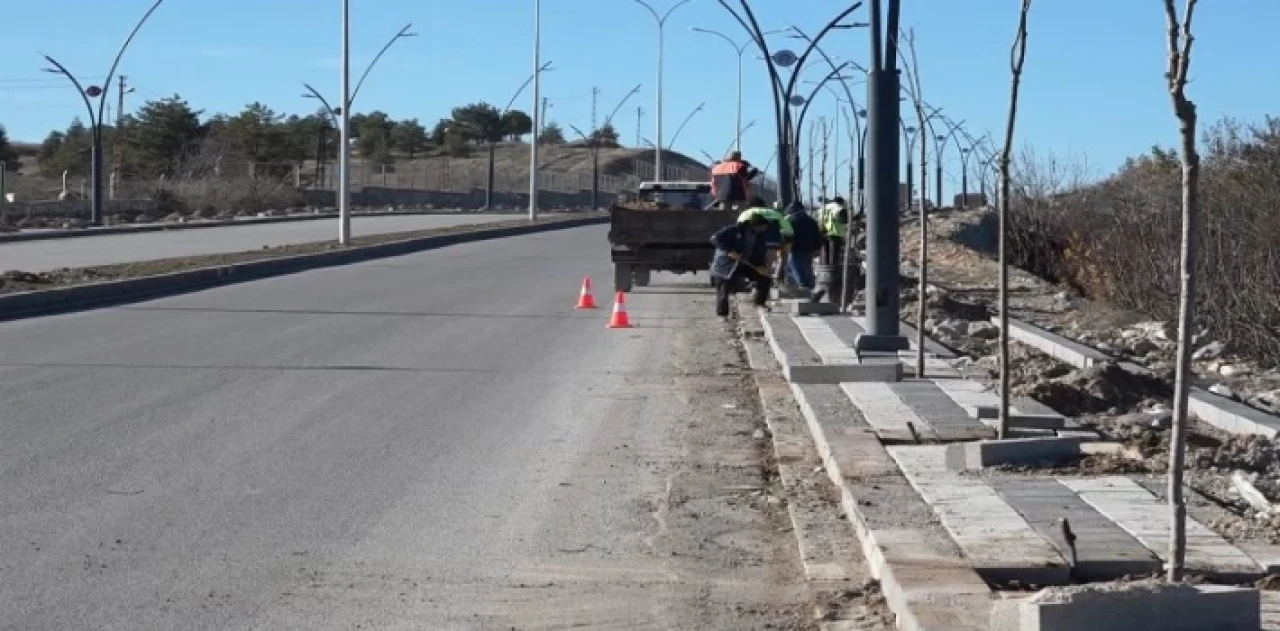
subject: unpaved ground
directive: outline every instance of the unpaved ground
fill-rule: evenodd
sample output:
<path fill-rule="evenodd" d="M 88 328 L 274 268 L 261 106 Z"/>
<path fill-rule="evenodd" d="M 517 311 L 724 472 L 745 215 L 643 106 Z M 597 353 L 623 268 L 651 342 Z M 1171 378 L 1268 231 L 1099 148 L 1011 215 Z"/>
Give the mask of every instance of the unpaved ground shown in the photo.
<path fill-rule="evenodd" d="M 1079 370 L 1017 343 L 1011 345 L 1011 384 L 1014 395 L 1029 396 L 1100 431 L 1105 438 L 1125 444 L 1125 453 L 1091 456 L 1078 463 L 1045 472 L 1166 474 L 1176 336 L 1170 323 L 1155 322 L 1081 297 L 1017 269 L 1010 269 L 1010 315 L 1150 369 L 1152 376 L 1135 375 L 1112 363 Z M 941 213 L 930 221 L 930 279 L 942 287 L 929 291 L 926 331 L 934 338 L 966 355 L 960 362 L 971 375 L 991 381 L 999 376 L 996 357 L 998 329 L 988 321 L 995 307 L 998 264 L 983 252 L 993 239 L 990 215 L 979 211 Z M 1233 472 L 1243 472 L 1270 501 L 1280 503 L 1280 443 L 1258 436 L 1236 437 L 1191 419 L 1188 439 L 1187 484 L 1205 496 L 1204 509 L 1214 529 L 1232 540 L 1280 543 L 1280 516 L 1261 513 L 1243 500 L 1230 479 Z M 1241 398 L 1261 409 L 1275 412 L 1280 401 L 1280 374 L 1226 353 L 1221 345 L 1200 335 L 1194 369 L 1212 390 Z M 919 229 L 916 223 L 903 230 L 903 255 L 917 261 Z M 915 290 L 903 308 L 904 320 L 916 320 Z"/>
<path fill-rule="evenodd" d="M 171 258 L 122 264 L 62 269 L 38 272 L 15 270 L 0 272 L 0 294 L 34 291 L 162 274 L 206 267 L 226 265 L 342 249 L 335 241 L 324 241 L 264 248 L 250 251 Z M 408 239 L 461 233 L 526 225 L 530 223 L 525 218 L 507 221 L 467 224 L 435 229 L 380 234 L 354 237 L 351 242 L 355 246 L 380 244 Z M 554 223 L 587 216 L 581 212 L 539 217 L 538 223 Z"/>

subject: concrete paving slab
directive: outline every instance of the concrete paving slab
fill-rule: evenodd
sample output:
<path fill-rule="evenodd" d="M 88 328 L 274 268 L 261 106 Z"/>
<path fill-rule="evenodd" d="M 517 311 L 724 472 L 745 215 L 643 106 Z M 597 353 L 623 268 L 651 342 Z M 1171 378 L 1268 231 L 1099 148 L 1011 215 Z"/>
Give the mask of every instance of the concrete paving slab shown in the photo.
<path fill-rule="evenodd" d="M 889 606 L 898 619 L 898 628 L 919 631 L 985 631 L 990 609 L 990 591 L 940 525 L 932 510 L 911 486 L 857 411 L 849 413 L 849 399 L 837 386 L 792 384 L 792 389 L 824 461 L 827 472 L 840 489 L 842 507 L 856 530 L 871 573 L 879 580 Z"/>
<path fill-rule="evenodd" d="M 989 582 L 1002 583 L 1017 581 L 1023 584 L 1049 585 L 1066 584 L 1069 579 L 1069 565 L 1060 553 L 1033 528 L 1019 513 L 982 479 L 948 470 L 945 459 L 947 446 L 891 446 L 886 449 L 902 469 L 903 474 L 924 500 L 937 514 L 943 525 L 981 576 Z"/>
<path fill-rule="evenodd" d="M 864 334 L 866 331 L 865 327 L 857 323 L 855 317 L 845 316 L 841 317 L 828 318 L 828 323 L 835 333 L 850 344 L 860 335 Z"/>
<path fill-rule="evenodd" d="M 1104 587 L 1079 586 L 1064 590 L 1045 590 L 1030 598 L 1000 601 L 994 604 L 990 629 L 994 631 L 1127 631 L 1135 629 L 1147 629 L 1167 631 L 1257 631 L 1260 626 L 1260 594 L 1257 589 L 1210 585 L 1141 584 L 1119 589 Z"/>
<path fill-rule="evenodd" d="M 843 383 L 840 387 L 853 405 L 857 407 L 866 421 L 883 440 L 903 442 L 936 441 L 937 435 L 933 428 L 912 410 L 887 383 Z"/>
<path fill-rule="evenodd" d="M 884 450 L 873 429 L 865 420 L 861 412 L 850 408 L 850 401 L 838 384 L 791 384 L 792 393 L 808 423 L 811 434 L 824 437 L 816 441 L 819 452 L 834 482 L 846 478 L 858 481 L 872 481 L 887 477 L 901 477 L 897 465 Z"/>
<path fill-rule="evenodd" d="M 1062 484 L 1076 492 L 1081 498 L 1138 540 L 1161 559 L 1167 562 L 1168 532 L 1168 506 L 1135 481 L 1123 476 L 1107 476 L 1096 478 L 1061 479 Z M 1262 567 L 1244 552 L 1193 518 L 1186 519 L 1186 566 L 1189 571 L 1230 579 L 1248 580 L 1262 576 Z"/>
<path fill-rule="evenodd" d="M 1053 479 L 996 477 L 988 479 L 990 486 L 1026 519 L 1028 523 L 1066 559 L 1072 559 L 1070 547 L 1063 536 L 1061 520 L 1065 518 L 1075 537 L 1076 559 L 1072 578 L 1086 580 L 1112 580 L 1128 575 L 1142 575 L 1157 572 L 1161 569 L 1161 561 L 1140 542 L 1079 497 L 1075 492 Z"/>
<path fill-rule="evenodd" d="M 808 342 L 795 320 L 810 321 L 810 318 L 801 319 L 783 315 L 761 314 L 761 321 L 766 337 L 788 380 L 793 383 L 834 384 L 845 382 L 876 381 L 896 381 L 902 378 L 902 364 L 868 364 L 856 363 L 856 353 L 853 354 L 855 363 L 824 364 L 816 349 Z M 820 342 L 829 344 L 826 350 L 839 354 L 827 358 L 843 361 L 848 359 L 841 349 L 830 347 L 830 339 L 823 339 L 818 332 Z"/>
<path fill-rule="evenodd" d="M 963 441 L 994 437 L 994 429 L 972 418 L 949 397 L 935 382 L 928 380 L 914 380 L 891 384 L 891 388 L 916 414 L 933 428 L 942 441 Z"/>
<path fill-rule="evenodd" d="M 999 395 L 981 383 L 965 380 L 939 379 L 935 384 L 971 417 L 985 422 L 998 419 Z M 1044 405 L 1027 405 L 1028 399 L 1021 399 L 1016 401 L 1011 399 L 1010 404 L 1010 426 L 1025 428 L 1056 429 L 1068 427 L 1067 420 Z M 994 423 L 986 423 L 994 427 Z"/>
<path fill-rule="evenodd" d="M 800 330 L 795 324 L 791 316 L 770 313 L 761 315 L 761 321 L 765 336 L 770 342 L 770 346 L 783 365 L 820 365 L 822 361 L 816 350 L 811 347 Z"/>
<path fill-rule="evenodd" d="M 860 363 L 857 352 L 836 334 L 826 322 L 826 318 L 792 316 L 791 320 L 808 344 L 826 365 L 844 365 Z"/>

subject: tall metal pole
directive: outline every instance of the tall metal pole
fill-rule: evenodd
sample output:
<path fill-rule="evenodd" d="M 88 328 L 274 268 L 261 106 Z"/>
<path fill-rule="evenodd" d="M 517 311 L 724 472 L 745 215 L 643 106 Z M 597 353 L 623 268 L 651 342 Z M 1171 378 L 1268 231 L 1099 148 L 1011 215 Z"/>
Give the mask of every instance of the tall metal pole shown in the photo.
<path fill-rule="evenodd" d="M 692 0 L 682 0 L 673 6 L 664 14 L 660 14 L 643 0 L 634 0 L 639 4 L 645 7 L 653 16 L 657 22 L 658 34 L 657 69 L 656 108 L 655 171 L 655 181 L 663 181 L 662 153 L 663 141 L 663 75 L 664 53 L 664 29 L 666 20 L 675 10 Z"/>
<path fill-rule="evenodd" d="M 743 62 L 745 46 L 738 51 L 738 71 L 737 82 L 736 115 L 735 119 L 736 139 L 735 150 L 740 154 L 742 149 L 742 132 L 743 134 L 742 121 L 743 87 Z"/>
<path fill-rule="evenodd" d="M 102 127 L 104 123 L 104 113 L 111 83 L 119 66 L 121 60 L 128 47 L 141 28 L 165 0 L 156 0 L 136 24 L 118 51 L 103 83 L 103 88 L 89 87 L 95 92 L 91 93 L 63 66 L 47 55 L 43 57 L 55 67 L 46 71 L 64 75 L 69 79 L 80 95 L 88 110 L 91 129 L 91 164 L 92 192 L 90 218 L 90 223 L 99 224 L 103 221 L 105 203 L 103 192 Z M 88 98 L 98 96 L 98 106 L 96 112 Z"/>
<path fill-rule="evenodd" d="M 342 24 L 340 89 L 342 106 L 339 118 L 339 158 L 338 172 L 339 245 L 349 245 L 351 237 L 350 200 L 350 109 L 351 96 L 350 75 L 350 0 L 342 0 Z"/>
<path fill-rule="evenodd" d="M 900 335 L 900 236 L 898 188 L 900 163 L 900 86 L 897 66 L 900 6 L 898 0 L 888 0 L 887 19 L 882 19 L 882 0 L 870 0 L 871 46 L 871 66 L 867 76 L 868 96 L 868 147 L 871 153 L 866 161 L 868 206 L 867 279 L 866 304 L 867 333 L 857 339 L 858 350 L 899 351 L 909 349 L 908 339 Z"/>
<path fill-rule="evenodd" d="M 530 163 L 529 200 L 528 217 L 530 221 L 535 221 L 537 217 L 538 199 L 538 146 L 540 126 L 542 122 L 539 110 L 539 103 L 541 99 L 540 84 L 540 30 L 541 0 L 535 0 L 533 79 L 533 107 L 534 117 L 530 151 Z"/>

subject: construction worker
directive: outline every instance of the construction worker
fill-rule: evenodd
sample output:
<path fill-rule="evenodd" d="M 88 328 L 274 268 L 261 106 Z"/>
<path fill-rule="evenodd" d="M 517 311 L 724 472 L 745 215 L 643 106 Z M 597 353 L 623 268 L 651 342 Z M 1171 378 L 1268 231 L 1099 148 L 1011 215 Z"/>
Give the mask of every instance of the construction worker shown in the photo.
<path fill-rule="evenodd" d="M 743 160 L 740 151 L 732 151 L 725 160 L 717 163 L 712 168 L 710 181 L 712 196 L 718 206 L 723 209 L 739 208 L 748 200 L 750 191 L 750 181 L 759 175 L 759 170 Z"/>
<path fill-rule="evenodd" d="M 815 289 L 815 281 L 813 265 L 814 259 L 823 242 L 823 234 L 820 225 L 807 211 L 802 202 L 796 201 L 788 209 L 787 219 L 792 228 L 792 236 L 787 263 L 787 275 L 792 285 L 811 292 Z"/>
<path fill-rule="evenodd" d="M 770 224 L 766 234 L 769 247 L 775 249 L 790 241 L 793 234 L 793 228 L 787 216 L 781 212 L 767 205 L 761 197 L 755 195 L 746 204 L 747 208 L 739 214 L 738 221 L 741 222 L 755 215 L 763 216 Z"/>
<path fill-rule="evenodd" d="M 766 309 L 771 285 L 771 276 L 765 266 L 767 259 L 766 233 L 771 223 L 764 215 L 758 213 L 742 216 L 739 221 L 716 232 L 710 239 L 716 249 L 711 268 L 712 281 L 717 289 L 716 314 L 723 318 L 729 316 L 731 295 L 744 289 L 748 282 L 754 284 L 754 303 L 757 307 Z"/>
<path fill-rule="evenodd" d="M 823 237 L 822 259 L 825 264 L 834 266 L 839 265 L 842 259 L 849 214 L 845 201 L 842 197 L 838 196 L 826 202 L 822 207 L 819 214 L 818 222 L 821 228 Z"/>

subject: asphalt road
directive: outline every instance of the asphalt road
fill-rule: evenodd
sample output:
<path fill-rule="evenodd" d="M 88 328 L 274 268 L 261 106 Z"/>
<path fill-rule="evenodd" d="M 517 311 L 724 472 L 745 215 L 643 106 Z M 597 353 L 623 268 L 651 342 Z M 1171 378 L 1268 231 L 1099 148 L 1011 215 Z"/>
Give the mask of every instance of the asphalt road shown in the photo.
<path fill-rule="evenodd" d="M 6 243 L 0 243 L 0 271 L 17 270 L 33 272 L 179 257 L 237 252 L 259 249 L 265 246 L 278 246 L 337 239 L 337 219 L 315 220 L 114 235 L 105 235 Z M 508 214 L 477 213 L 453 215 L 410 215 L 352 218 L 352 231 L 355 236 L 448 227 L 459 225 L 509 220 L 519 216 Z"/>
<path fill-rule="evenodd" d="M 604 227 L 593 227 L 463 245 L 407 256 L 247 283 L 128 306 L 0 324 L 0 627 L 141 629 L 520 628 L 794 628 L 809 617 L 795 542 L 768 469 L 757 399 L 727 328 L 711 315 L 711 297 L 701 285 L 653 287 L 631 296 L 632 330 L 606 330 L 610 301 Z M 599 279 L 597 312 L 572 310 L 583 274 Z"/>

